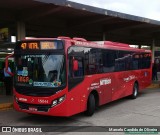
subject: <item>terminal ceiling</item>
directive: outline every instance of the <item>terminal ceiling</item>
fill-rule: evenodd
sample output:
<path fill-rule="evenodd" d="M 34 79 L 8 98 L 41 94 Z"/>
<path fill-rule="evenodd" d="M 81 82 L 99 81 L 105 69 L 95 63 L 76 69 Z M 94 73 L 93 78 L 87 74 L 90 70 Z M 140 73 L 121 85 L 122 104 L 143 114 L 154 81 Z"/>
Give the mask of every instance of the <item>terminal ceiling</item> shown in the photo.
<path fill-rule="evenodd" d="M 24 0 L 26 1 L 18 0 L 0 0 L 0 28 L 4 27 L 8 27 L 10 31 L 11 35 L 16 35 L 16 22 L 21 21 L 25 23 L 26 27 L 26 36 L 41 37 L 56 37 L 61 36 L 78 37 L 82 37 L 88 40 L 93 40 L 100 41 L 104 39 L 112 41 L 121 42 L 132 44 L 138 44 L 142 45 L 146 44 L 151 46 L 154 38 L 156 45 L 160 45 L 160 22 L 153 20 L 121 13 L 115 12 L 108 10 L 97 8 L 76 3 L 63 0 Z"/>

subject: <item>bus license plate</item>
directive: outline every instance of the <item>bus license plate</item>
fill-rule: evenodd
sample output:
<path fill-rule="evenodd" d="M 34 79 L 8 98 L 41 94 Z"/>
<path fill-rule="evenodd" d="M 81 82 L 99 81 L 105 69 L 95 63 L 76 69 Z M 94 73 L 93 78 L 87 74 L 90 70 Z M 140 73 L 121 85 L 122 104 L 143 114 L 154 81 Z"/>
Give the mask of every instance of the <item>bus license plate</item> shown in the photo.
<path fill-rule="evenodd" d="M 35 107 L 29 107 L 29 111 L 37 111 L 37 108 Z"/>

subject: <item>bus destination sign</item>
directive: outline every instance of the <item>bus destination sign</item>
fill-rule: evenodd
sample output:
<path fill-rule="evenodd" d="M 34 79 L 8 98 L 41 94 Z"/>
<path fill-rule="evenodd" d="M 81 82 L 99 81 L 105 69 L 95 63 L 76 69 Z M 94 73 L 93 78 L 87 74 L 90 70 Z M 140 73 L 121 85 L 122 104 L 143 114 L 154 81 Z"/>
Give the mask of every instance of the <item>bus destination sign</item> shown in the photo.
<path fill-rule="evenodd" d="M 44 41 L 46 42 L 40 42 L 41 50 L 52 49 L 57 49 L 57 47 L 54 42 L 50 42 Z"/>
<path fill-rule="evenodd" d="M 57 49 L 57 44 L 54 43 L 56 42 L 50 41 L 41 41 L 40 43 L 38 42 L 25 42 L 21 43 L 20 47 L 21 47 L 22 50 L 46 50 Z"/>

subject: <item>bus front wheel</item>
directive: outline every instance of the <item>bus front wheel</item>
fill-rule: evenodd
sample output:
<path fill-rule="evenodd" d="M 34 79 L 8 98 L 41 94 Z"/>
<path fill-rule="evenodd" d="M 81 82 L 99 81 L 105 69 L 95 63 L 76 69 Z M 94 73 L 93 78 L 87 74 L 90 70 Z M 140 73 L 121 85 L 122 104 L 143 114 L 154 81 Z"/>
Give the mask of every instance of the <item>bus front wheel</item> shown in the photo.
<path fill-rule="evenodd" d="M 94 94 L 93 96 L 92 92 L 89 96 L 87 104 L 87 109 L 85 113 L 87 116 L 92 116 L 94 114 L 96 106 Z"/>
<path fill-rule="evenodd" d="M 136 99 L 138 94 L 138 84 L 136 82 L 133 87 L 133 92 L 131 96 L 132 99 Z"/>

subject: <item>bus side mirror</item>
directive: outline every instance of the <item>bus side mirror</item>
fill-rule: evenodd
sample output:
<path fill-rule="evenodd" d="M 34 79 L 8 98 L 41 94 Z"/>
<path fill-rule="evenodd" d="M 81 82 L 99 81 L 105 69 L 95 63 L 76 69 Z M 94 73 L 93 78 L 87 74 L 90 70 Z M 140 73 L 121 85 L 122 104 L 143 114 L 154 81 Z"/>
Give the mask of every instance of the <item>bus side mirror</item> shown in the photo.
<path fill-rule="evenodd" d="M 73 71 L 77 71 L 78 69 L 78 60 L 73 59 L 73 68 L 72 66 Z"/>

